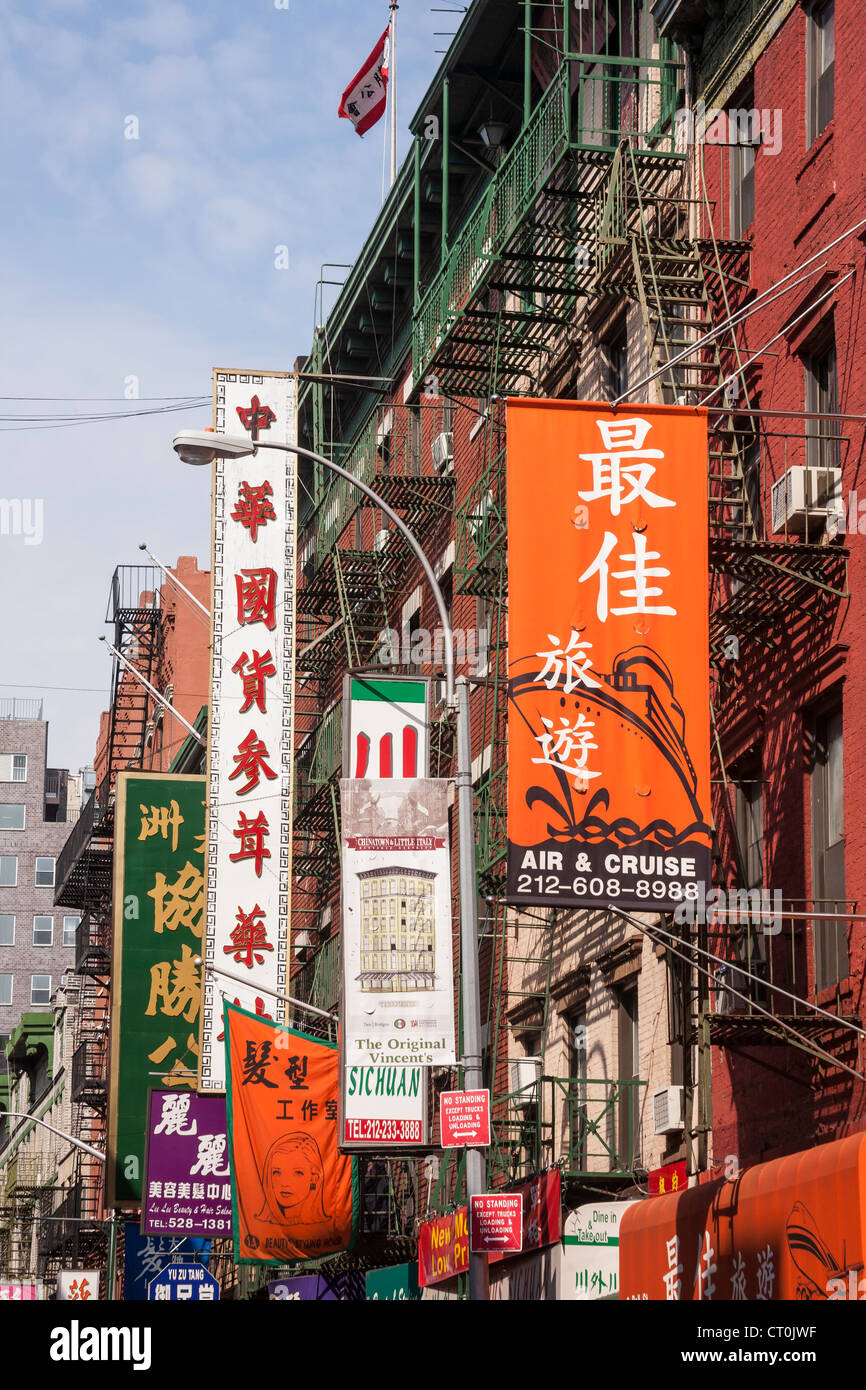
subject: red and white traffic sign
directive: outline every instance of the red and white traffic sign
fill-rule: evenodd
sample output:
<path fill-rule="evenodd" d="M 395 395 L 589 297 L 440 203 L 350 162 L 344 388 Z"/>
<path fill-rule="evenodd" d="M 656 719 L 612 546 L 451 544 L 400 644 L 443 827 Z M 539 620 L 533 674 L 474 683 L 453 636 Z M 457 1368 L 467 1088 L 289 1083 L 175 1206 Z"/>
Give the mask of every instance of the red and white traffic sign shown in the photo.
<path fill-rule="evenodd" d="M 441 1146 L 445 1148 L 466 1146 L 473 1147 L 490 1146 L 490 1090 L 467 1091 L 443 1092 L 440 1097 L 440 1116 Z"/>
<path fill-rule="evenodd" d="M 516 1253 L 522 1251 L 523 1229 L 523 1198 L 521 1193 L 503 1194 L 488 1193 L 475 1195 L 470 1198 L 470 1253 L 491 1253 L 497 1252 Z"/>

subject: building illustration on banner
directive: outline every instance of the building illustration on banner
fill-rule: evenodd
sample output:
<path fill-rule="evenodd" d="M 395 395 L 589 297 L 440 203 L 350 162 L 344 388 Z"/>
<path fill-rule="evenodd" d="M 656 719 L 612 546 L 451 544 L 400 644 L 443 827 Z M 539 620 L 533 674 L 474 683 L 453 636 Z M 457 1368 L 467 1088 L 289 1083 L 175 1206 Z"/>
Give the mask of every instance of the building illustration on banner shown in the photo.
<path fill-rule="evenodd" d="M 361 972 L 358 978 L 362 990 L 372 992 L 395 992 L 435 988 L 435 972 L 432 968 L 435 948 L 434 892 L 436 874 L 427 870 L 390 865 L 360 873 L 362 908 Z"/>

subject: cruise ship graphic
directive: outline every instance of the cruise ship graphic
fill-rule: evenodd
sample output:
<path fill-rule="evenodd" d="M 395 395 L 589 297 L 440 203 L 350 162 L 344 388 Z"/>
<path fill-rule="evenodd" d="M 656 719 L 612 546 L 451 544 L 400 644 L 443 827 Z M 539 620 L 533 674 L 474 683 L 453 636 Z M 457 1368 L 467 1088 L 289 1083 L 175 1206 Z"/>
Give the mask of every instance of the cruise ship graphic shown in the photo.
<path fill-rule="evenodd" d="M 651 646 L 637 645 L 617 653 L 609 673 L 585 672 L 594 684 L 574 683 L 566 696 L 562 674 L 553 686 L 541 679 L 537 654 L 513 662 L 508 695 L 515 713 L 537 739 L 544 731 L 542 717 L 552 718 L 577 708 L 596 725 L 600 765 L 639 767 L 648 752 L 639 745 L 649 743 L 665 762 L 664 786 L 656 785 L 652 791 L 663 793 L 665 808 L 682 807 L 675 819 L 654 817 L 642 826 L 633 816 L 620 816 L 611 822 L 604 820 L 610 800 L 603 776 L 583 787 L 575 786 L 575 777 L 554 763 L 546 764 L 561 789 L 558 796 L 542 783 L 527 790 L 527 805 L 543 804 L 563 817 L 563 827 L 548 827 L 556 839 L 590 840 L 609 839 L 626 846 L 650 838 L 666 849 L 696 839 L 708 844 L 712 833 L 699 798 L 698 777 L 687 743 L 686 721 L 668 665 Z"/>

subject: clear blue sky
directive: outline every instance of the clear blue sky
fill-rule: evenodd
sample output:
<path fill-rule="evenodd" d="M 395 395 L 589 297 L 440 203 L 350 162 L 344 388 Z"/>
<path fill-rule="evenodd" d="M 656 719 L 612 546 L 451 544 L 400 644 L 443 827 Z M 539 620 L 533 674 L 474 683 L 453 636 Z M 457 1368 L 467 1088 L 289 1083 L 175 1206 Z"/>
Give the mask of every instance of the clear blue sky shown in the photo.
<path fill-rule="evenodd" d="M 0 250 L 4 327 L 0 343 L 0 397 L 117 397 L 115 403 L 1 402 L 0 416 L 122 409 L 125 379 L 137 376 L 141 397 L 209 395 L 211 367 L 221 364 L 286 369 L 311 346 L 316 282 L 323 262 L 353 262 L 382 202 L 383 122 L 361 140 L 336 113 L 340 96 L 388 22 L 387 0 L 294 0 L 193 3 L 158 0 L 0 0 L 0 126 L 2 130 Z M 1 651 L 0 696 L 42 695 L 50 729 L 51 763 L 76 768 L 91 761 L 109 683 L 109 655 L 100 643 L 110 578 L 116 564 L 139 562 L 142 539 L 166 564 L 187 553 L 209 566 L 209 477 L 178 463 L 169 443 L 176 428 L 209 424 L 208 411 L 52 429 L 25 429 L 0 419 L 0 498 L 43 499 L 44 540 L 26 546 L 23 536 L 0 536 Z M 409 147 L 407 125 L 446 49 L 464 8 L 447 0 L 401 0 L 398 19 L 398 121 L 401 161 Z M 290 269 L 273 266 L 278 245 L 289 247 Z M 48 686 L 96 688 L 75 693 Z"/>

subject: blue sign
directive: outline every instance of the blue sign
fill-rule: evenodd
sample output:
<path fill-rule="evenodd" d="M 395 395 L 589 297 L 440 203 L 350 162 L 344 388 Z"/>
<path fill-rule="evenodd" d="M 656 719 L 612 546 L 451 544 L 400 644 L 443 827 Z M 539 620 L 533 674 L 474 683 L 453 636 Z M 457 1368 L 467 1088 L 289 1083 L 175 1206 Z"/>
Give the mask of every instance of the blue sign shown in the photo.
<path fill-rule="evenodd" d="M 210 1251 L 210 1241 L 206 1239 L 142 1236 L 136 1223 L 125 1223 L 124 1284 L 123 1297 L 125 1301 L 139 1301 L 148 1299 L 148 1284 L 171 1262 L 174 1254 L 206 1261 Z"/>
<path fill-rule="evenodd" d="M 219 1282 L 202 1264 L 169 1264 L 156 1278 L 150 1281 L 148 1289 L 148 1300 L 167 1301 L 217 1301 L 220 1296 Z"/>

